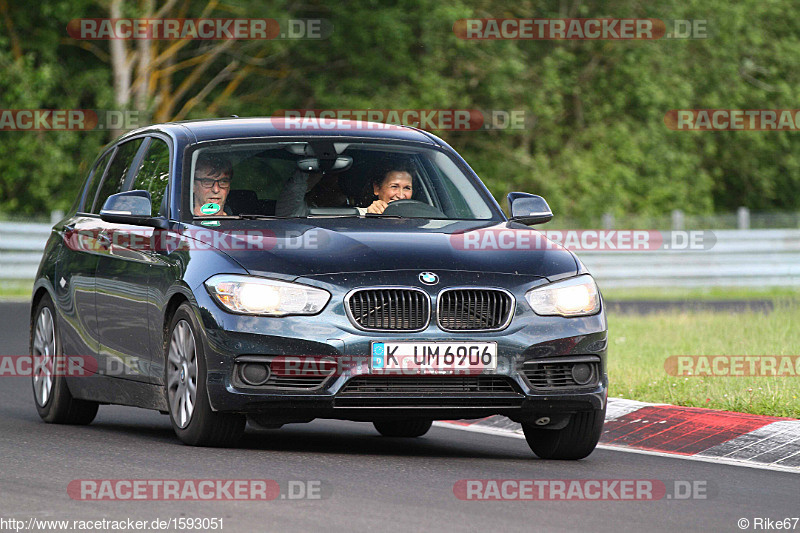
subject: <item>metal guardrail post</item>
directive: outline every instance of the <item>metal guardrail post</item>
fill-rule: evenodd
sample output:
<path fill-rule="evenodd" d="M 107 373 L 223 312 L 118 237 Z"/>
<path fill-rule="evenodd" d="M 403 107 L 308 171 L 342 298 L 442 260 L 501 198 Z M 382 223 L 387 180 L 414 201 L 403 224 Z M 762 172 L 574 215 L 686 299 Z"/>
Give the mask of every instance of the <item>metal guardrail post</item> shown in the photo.
<path fill-rule="evenodd" d="M 672 230 L 685 230 L 685 219 L 684 214 L 682 210 L 676 210 L 678 209 L 672 211 L 671 215 L 672 221 Z"/>
<path fill-rule="evenodd" d="M 750 212 L 748 208 L 743 206 L 738 208 L 737 213 L 737 228 L 740 230 L 745 230 L 750 229 Z"/>

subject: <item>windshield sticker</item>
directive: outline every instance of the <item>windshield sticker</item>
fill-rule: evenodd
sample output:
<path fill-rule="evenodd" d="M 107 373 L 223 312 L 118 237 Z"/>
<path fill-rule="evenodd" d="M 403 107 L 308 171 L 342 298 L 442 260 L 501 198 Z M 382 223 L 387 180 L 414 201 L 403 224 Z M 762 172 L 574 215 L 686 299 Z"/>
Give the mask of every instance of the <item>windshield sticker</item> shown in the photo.
<path fill-rule="evenodd" d="M 220 211 L 220 205 L 215 203 L 205 203 L 200 209 L 201 213 L 207 215 L 211 215 L 216 213 Z"/>

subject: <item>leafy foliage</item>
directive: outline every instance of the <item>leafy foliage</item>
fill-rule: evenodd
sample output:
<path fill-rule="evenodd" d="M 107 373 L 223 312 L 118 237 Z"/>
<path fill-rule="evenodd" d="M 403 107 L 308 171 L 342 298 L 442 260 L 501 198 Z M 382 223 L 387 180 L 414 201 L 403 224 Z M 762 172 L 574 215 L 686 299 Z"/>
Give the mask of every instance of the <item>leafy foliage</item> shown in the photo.
<path fill-rule="evenodd" d="M 155 114 L 184 82 L 191 88 L 169 107 L 169 117 L 268 116 L 282 109 L 433 109 L 524 110 L 525 130 L 435 131 L 461 152 L 500 200 L 512 189 L 544 194 L 557 214 L 575 217 L 589 224 L 605 212 L 659 214 L 680 208 L 691 214 L 730 211 L 742 204 L 756 210 L 800 209 L 800 137 L 794 132 L 685 132 L 668 130 L 663 119 L 669 109 L 790 109 L 796 107 L 800 86 L 795 65 L 800 62 L 800 23 L 792 16 L 793 1 L 669 0 L 653 4 L 630 0 L 521 1 L 512 4 L 493 0 L 439 2 L 432 0 L 355 0 L 344 4 L 311 0 L 304 2 L 221 1 L 175 2 L 170 16 L 269 17 L 278 19 L 322 17 L 333 23 L 333 34 L 325 40 L 241 41 L 213 55 L 214 42 L 194 41 L 177 50 L 167 64 L 180 66 L 156 81 L 145 111 Z M 107 42 L 76 42 L 67 38 L 65 26 L 72 18 L 108 16 L 107 1 L 42 0 L 29 5 L 1 0 L 12 24 L 0 22 L 0 109 L 113 108 L 115 101 Z M 110 141 L 107 132 L 0 132 L 0 203 L 6 212 L 35 213 L 68 206 L 80 181 L 103 143 Z M 460 18 L 501 17 L 613 17 L 708 20 L 708 39 L 637 41 L 468 41 L 456 38 L 452 24 Z M 125 16 L 141 16 L 145 2 L 127 2 Z M 202 76 L 194 81 L 191 70 L 198 64 L 206 65 Z M 156 43 L 160 54 L 170 43 Z"/>

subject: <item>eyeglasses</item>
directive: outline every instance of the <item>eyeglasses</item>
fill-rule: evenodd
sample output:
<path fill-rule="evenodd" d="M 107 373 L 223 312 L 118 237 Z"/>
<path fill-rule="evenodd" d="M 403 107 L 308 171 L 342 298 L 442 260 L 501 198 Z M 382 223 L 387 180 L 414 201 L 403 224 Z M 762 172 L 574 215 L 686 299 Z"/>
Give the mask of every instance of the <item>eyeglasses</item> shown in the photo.
<path fill-rule="evenodd" d="M 232 179 L 228 178 L 215 179 L 207 178 L 203 178 L 201 179 L 195 179 L 195 181 L 199 182 L 203 188 L 210 189 L 214 186 L 215 182 L 221 189 L 226 189 L 230 188 Z"/>

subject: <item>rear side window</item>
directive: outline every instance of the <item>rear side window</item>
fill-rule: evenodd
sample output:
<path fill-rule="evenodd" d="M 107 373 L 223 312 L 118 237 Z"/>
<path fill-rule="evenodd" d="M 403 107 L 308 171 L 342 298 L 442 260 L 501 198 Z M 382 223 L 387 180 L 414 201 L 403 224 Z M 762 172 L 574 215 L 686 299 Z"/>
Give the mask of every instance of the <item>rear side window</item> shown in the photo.
<path fill-rule="evenodd" d="M 152 202 L 152 216 L 156 217 L 162 214 L 166 214 L 166 193 L 169 176 L 169 165 L 170 157 L 168 144 L 159 138 L 152 138 L 151 143 L 139 166 L 138 171 L 130 190 L 145 190 L 150 193 Z"/>
<path fill-rule="evenodd" d="M 93 206 L 92 213 L 98 213 L 109 196 L 117 193 L 121 191 L 132 165 L 137 152 L 144 139 L 136 139 L 124 143 L 119 146 L 109 167 L 104 180 L 98 192 Z"/>
<path fill-rule="evenodd" d="M 113 151 L 108 151 L 97 163 L 92 169 L 88 178 L 87 179 L 87 185 L 84 189 L 85 191 L 83 195 L 79 200 L 77 211 L 82 212 L 85 210 L 91 211 L 92 205 L 99 185 L 106 167 Z"/>

